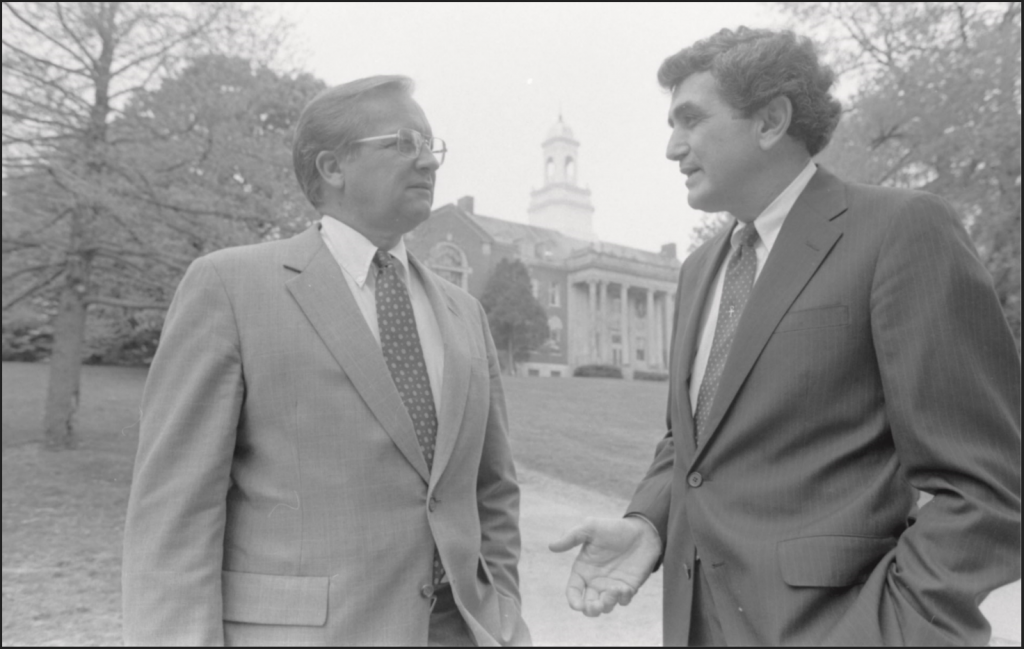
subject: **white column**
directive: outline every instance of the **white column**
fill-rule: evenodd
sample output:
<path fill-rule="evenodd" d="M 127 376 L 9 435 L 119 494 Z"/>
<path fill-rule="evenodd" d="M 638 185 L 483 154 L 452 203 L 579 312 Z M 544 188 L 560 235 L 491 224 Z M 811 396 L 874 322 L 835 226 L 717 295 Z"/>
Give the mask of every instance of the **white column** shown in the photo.
<path fill-rule="evenodd" d="M 630 334 L 629 319 L 628 296 L 629 284 L 620 283 L 621 296 L 620 305 L 621 323 L 620 330 L 622 341 L 622 357 L 623 365 L 631 365 L 630 350 Z"/>
<path fill-rule="evenodd" d="M 663 334 L 664 338 L 663 351 L 662 355 L 663 361 L 663 366 L 667 369 L 669 365 L 669 361 L 668 357 L 671 349 L 673 322 L 673 315 L 674 311 L 672 303 L 674 298 L 671 292 L 667 291 L 664 294 L 664 330 Z"/>
<path fill-rule="evenodd" d="M 596 322 L 597 312 L 597 308 L 596 301 L 597 297 L 596 290 L 596 280 L 587 280 L 589 301 L 588 302 L 587 354 L 587 363 L 593 362 L 595 351 L 595 334 L 597 330 Z"/>
<path fill-rule="evenodd" d="M 601 280 L 601 286 L 600 309 L 601 310 L 600 321 L 600 331 L 599 362 L 604 363 L 608 362 L 610 355 L 610 339 L 608 322 L 610 315 L 608 305 L 609 294 L 608 289 L 609 284 L 607 280 Z"/>
<path fill-rule="evenodd" d="M 656 336 L 655 332 L 654 295 L 653 289 L 646 289 L 647 309 L 647 335 L 645 359 L 648 368 L 655 366 L 654 360 L 656 349 L 655 340 Z"/>

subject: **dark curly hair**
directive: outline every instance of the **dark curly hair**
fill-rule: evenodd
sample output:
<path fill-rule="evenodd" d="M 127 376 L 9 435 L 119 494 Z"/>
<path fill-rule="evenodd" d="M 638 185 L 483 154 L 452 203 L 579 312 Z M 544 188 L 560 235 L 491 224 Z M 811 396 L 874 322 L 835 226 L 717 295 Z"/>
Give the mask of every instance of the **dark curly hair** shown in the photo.
<path fill-rule="evenodd" d="M 804 143 L 812 157 L 826 147 L 840 119 L 841 105 L 829 92 L 835 78 L 833 71 L 819 61 L 813 44 L 807 37 L 799 37 L 790 31 L 773 31 L 741 27 L 736 30 L 724 29 L 665 59 L 658 72 L 658 81 L 663 88 L 673 90 L 688 77 L 696 73 L 710 71 L 717 82 L 723 98 L 747 118 L 780 95 L 788 96 L 793 106 L 792 121 L 787 132 L 792 137 Z"/>

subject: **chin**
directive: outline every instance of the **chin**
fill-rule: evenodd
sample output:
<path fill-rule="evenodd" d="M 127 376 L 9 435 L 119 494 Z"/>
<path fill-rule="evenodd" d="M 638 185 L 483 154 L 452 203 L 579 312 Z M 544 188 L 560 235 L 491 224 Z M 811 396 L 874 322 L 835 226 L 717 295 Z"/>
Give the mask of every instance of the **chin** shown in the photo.
<path fill-rule="evenodd" d="M 428 207 L 425 209 L 419 208 L 407 211 L 405 221 L 410 225 L 412 229 L 418 226 L 430 218 L 431 212 L 430 208 Z"/>

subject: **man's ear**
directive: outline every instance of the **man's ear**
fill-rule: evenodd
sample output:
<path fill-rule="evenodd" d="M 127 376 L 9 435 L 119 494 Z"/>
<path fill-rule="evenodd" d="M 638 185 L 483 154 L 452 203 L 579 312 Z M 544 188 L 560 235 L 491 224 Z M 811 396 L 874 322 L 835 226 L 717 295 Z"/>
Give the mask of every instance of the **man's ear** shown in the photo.
<path fill-rule="evenodd" d="M 322 151 L 316 155 L 315 161 L 316 167 L 321 178 L 327 185 L 339 190 L 343 189 L 345 179 L 344 170 L 339 157 L 337 153 L 332 151 Z"/>
<path fill-rule="evenodd" d="M 773 147 L 786 135 L 792 119 L 793 110 L 792 103 L 789 98 L 783 95 L 775 98 L 757 112 L 759 124 L 758 138 L 761 149 L 767 151 Z"/>

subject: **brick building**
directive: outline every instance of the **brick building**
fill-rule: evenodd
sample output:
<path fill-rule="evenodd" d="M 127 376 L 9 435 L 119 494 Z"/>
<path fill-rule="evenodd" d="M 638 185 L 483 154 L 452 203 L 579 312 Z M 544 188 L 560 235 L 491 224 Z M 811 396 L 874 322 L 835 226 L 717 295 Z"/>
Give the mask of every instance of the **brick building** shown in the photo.
<path fill-rule="evenodd" d="M 657 253 L 596 240 L 592 227 L 593 208 L 589 190 L 578 184 L 579 143 L 560 116 L 542 143 L 544 183 L 540 189 L 532 191 L 527 224 L 475 213 L 473 197 L 467 196 L 436 209 L 429 220 L 405 238 L 409 249 L 436 272 L 480 298 L 495 266 L 502 258 L 518 258 L 528 267 L 534 294 L 547 313 L 551 336 L 544 346 L 518 367 L 519 374 L 535 376 L 570 376 L 576 366 L 598 363 L 619 366 L 627 377 L 638 371 L 664 372 L 667 368 L 675 287 L 679 267 L 674 244 L 667 244 Z"/>

